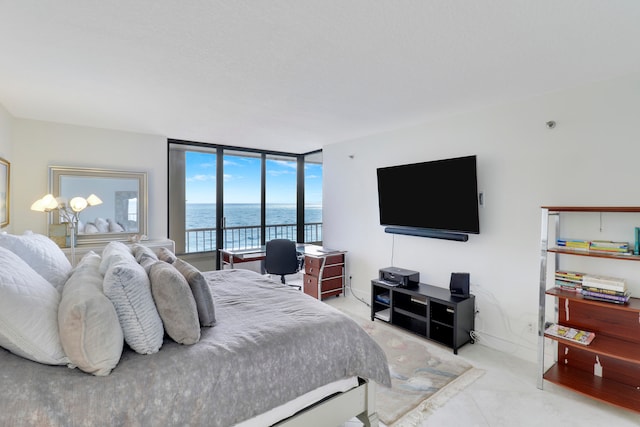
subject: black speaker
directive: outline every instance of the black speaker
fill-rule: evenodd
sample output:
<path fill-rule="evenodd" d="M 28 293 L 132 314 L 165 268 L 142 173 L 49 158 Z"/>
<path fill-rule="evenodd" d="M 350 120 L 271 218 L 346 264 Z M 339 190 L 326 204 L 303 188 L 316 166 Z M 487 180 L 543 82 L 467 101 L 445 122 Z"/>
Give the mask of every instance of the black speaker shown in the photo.
<path fill-rule="evenodd" d="M 450 292 L 452 296 L 463 297 L 469 297 L 470 293 L 470 273 L 451 273 L 450 286 Z"/>

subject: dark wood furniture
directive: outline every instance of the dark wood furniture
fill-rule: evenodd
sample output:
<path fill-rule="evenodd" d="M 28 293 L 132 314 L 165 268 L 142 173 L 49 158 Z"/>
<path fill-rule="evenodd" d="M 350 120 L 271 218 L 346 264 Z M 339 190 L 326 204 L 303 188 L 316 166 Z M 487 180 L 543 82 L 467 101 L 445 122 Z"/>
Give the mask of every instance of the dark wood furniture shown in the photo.
<path fill-rule="evenodd" d="M 449 289 L 421 283 L 415 287 L 407 288 L 393 286 L 374 278 L 371 282 L 371 320 L 379 319 L 444 345 L 452 349 L 455 355 L 461 346 L 469 342 L 473 342 L 472 333 L 474 325 L 475 297 L 461 298 L 452 296 Z"/>
<path fill-rule="evenodd" d="M 549 218 L 555 219 L 556 230 L 559 230 L 559 212 L 591 212 L 640 213 L 640 207 L 557 207 L 543 206 L 542 211 L 542 242 L 540 288 L 539 339 L 539 369 L 538 388 L 542 389 L 545 380 L 607 403 L 640 413 L 640 298 L 631 298 L 628 304 L 617 304 L 584 299 L 580 293 L 567 291 L 554 287 L 546 288 L 547 258 L 549 253 L 556 255 L 555 265 L 558 270 L 560 255 L 606 258 L 613 260 L 640 261 L 640 256 L 634 255 L 607 254 L 553 247 L 547 247 L 548 225 Z M 552 336 L 544 333 L 546 305 L 547 298 L 552 298 L 556 305 L 556 321 L 560 324 L 594 332 L 596 336 L 592 343 L 587 346 Z M 555 343 L 555 358 L 550 367 L 545 361 L 545 340 Z"/>
<path fill-rule="evenodd" d="M 338 296 L 344 293 L 345 281 L 345 252 L 327 250 L 323 252 L 321 247 L 320 250 L 314 251 L 307 250 L 304 255 L 305 259 L 304 264 L 303 291 L 307 294 L 317 299 L 322 299 L 333 296 Z"/>

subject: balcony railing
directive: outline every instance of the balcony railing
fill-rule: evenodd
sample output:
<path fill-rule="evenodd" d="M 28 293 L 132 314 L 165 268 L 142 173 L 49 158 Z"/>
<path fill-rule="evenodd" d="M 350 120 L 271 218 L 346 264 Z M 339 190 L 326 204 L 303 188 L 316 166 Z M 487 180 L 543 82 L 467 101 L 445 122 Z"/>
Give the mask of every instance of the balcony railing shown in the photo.
<path fill-rule="evenodd" d="M 261 226 L 238 226 L 236 227 L 228 227 L 222 230 L 224 238 L 224 249 L 245 249 L 259 247 L 261 243 Z M 188 253 L 214 251 L 216 248 L 216 228 L 195 228 L 197 229 L 186 229 L 185 252 Z M 276 224 L 266 226 L 266 231 L 265 242 L 277 238 L 283 238 L 297 241 L 297 228 L 296 224 Z M 306 223 L 304 226 L 304 243 L 316 243 L 322 241 L 322 223 Z"/>

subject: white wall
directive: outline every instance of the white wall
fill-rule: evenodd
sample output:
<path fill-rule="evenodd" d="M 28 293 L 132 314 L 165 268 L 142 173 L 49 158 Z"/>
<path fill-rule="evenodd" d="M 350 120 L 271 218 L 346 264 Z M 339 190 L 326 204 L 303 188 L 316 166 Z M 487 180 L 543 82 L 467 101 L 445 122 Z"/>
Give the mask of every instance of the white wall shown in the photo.
<path fill-rule="evenodd" d="M 12 122 L 12 117 L 4 107 L 0 103 L 0 156 L 11 163 L 12 161 L 12 144 L 11 140 Z M 12 224 L 14 217 L 12 211 L 12 207 L 10 202 L 9 211 L 9 220 L 10 222 L 8 226 L 3 228 L 3 231 L 12 231 Z M 12 192 L 11 188 L 13 183 L 10 180 L 10 197 Z"/>
<path fill-rule="evenodd" d="M 165 136 L 141 134 L 52 123 L 32 120 L 13 119 L 12 185 L 12 216 L 11 221 L 14 233 L 21 233 L 26 230 L 47 234 L 46 215 L 30 210 L 31 204 L 48 192 L 48 167 L 52 165 L 61 166 L 89 167 L 147 172 L 148 176 L 148 237 L 153 238 L 167 238 L 167 140 Z"/>
<path fill-rule="evenodd" d="M 510 105 L 500 106 L 422 125 L 330 145 L 324 147 L 324 185 L 323 238 L 327 246 L 348 250 L 348 273 L 355 294 L 369 300 L 370 279 L 377 276 L 379 268 L 392 265 L 419 271 L 422 282 L 448 287 L 451 272 L 469 272 L 479 312 L 475 323 L 482 343 L 535 361 L 537 336 L 528 329 L 529 322 L 537 326 L 540 255 L 540 205 L 640 205 L 640 74 L 625 78 L 538 97 Z M 485 194 L 485 205 L 480 212 L 481 235 L 470 235 L 469 242 L 455 242 L 418 237 L 385 234 L 378 221 L 376 167 L 477 154 L 479 190 Z M 428 206 L 428 187 L 447 183 L 416 183 L 415 200 L 398 201 L 399 207 L 412 208 L 412 204 Z M 631 291 L 640 296 L 640 281 L 636 279 Z M 544 124 L 549 120 L 557 121 L 556 129 L 550 130 Z M 605 232 L 588 238 L 614 238 Z M 627 240 L 633 241 L 633 230 L 630 226 Z"/>

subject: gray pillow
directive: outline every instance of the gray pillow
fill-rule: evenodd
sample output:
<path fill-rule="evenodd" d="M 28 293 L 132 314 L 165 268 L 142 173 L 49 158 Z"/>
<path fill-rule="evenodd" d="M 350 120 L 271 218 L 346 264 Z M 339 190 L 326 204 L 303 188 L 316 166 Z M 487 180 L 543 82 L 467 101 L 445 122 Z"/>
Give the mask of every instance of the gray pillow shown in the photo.
<path fill-rule="evenodd" d="M 63 289 L 61 300 L 58 310 L 58 325 L 62 346 L 71 363 L 70 366 L 77 366 L 80 370 L 99 376 L 108 375 L 119 362 L 123 348 L 123 332 L 114 306 L 102 291 L 103 277 L 99 272 L 99 268 L 101 260 L 100 256 L 93 252 L 89 252 L 84 256 L 67 281 Z"/>
<path fill-rule="evenodd" d="M 152 297 L 149 277 L 143 267 L 136 262 L 131 253 L 128 258 L 120 255 L 113 255 L 104 277 L 103 287 L 105 295 L 110 299 L 116 310 L 124 335 L 125 342 L 135 351 L 142 354 L 150 354 L 158 352 L 163 343 L 164 331 L 162 322 Z M 101 268 L 105 264 L 103 258 Z"/>
<path fill-rule="evenodd" d="M 173 252 L 168 249 L 164 247 L 162 247 L 158 249 L 157 257 L 161 260 L 169 263 L 173 263 L 177 258 Z"/>
<path fill-rule="evenodd" d="M 149 273 L 152 294 L 160 316 L 163 322 L 165 331 L 170 338 L 179 343 L 189 345 L 198 342 L 200 338 L 200 324 L 195 299 L 188 283 L 184 276 L 172 265 L 163 261 L 158 260 L 150 266 Z"/>
<path fill-rule="evenodd" d="M 172 265 L 184 276 L 188 283 L 195 299 L 200 323 L 201 326 L 212 326 L 216 323 L 214 303 L 212 294 L 206 279 L 199 270 L 183 260 L 176 258 Z"/>
<path fill-rule="evenodd" d="M 158 261 L 158 256 L 149 247 L 139 244 L 135 244 L 131 246 L 132 252 L 136 260 L 145 270 L 148 274 L 150 268 L 154 263 Z"/>

